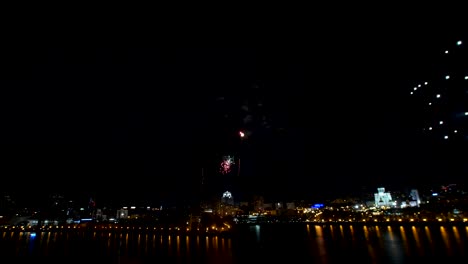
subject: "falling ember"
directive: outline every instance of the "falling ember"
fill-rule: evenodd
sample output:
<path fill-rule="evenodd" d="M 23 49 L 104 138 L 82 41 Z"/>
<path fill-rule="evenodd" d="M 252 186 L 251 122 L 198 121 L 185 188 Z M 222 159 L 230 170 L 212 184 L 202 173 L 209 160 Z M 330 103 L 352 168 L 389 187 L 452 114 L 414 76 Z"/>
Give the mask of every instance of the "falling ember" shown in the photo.
<path fill-rule="evenodd" d="M 224 156 L 222 162 L 220 164 L 220 172 L 223 174 L 228 174 L 231 170 L 232 166 L 234 163 L 234 161 L 232 157 L 230 156 Z"/>

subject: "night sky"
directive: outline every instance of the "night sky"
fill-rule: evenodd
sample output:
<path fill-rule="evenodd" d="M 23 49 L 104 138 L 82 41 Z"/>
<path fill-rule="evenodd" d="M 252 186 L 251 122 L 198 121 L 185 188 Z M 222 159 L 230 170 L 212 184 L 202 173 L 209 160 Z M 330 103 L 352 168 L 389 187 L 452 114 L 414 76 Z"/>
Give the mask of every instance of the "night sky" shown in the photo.
<path fill-rule="evenodd" d="M 234 197 L 260 194 L 277 199 L 310 198 L 339 195 L 366 187 L 372 191 L 378 186 L 393 188 L 418 185 L 425 182 L 439 184 L 466 181 L 467 165 L 466 142 L 449 143 L 423 138 L 415 123 L 415 107 L 408 98 L 411 88 L 433 65 L 433 60 L 444 46 L 463 38 L 458 25 L 430 23 L 416 20 L 411 23 L 370 23 L 363 20 L 307 29 L 271 29 L 239 37 L 237 41 L 205 40 L 189 42 L 189 37 L 171 41 L 95 44 L 90 40 L 69 43 L 51 42 L 14 44 L 2 53 L 0 135 L 0 172 L 2 179 L 1 190 L 29 196 L 53 192 L 98 196 L 104 200 L 125 200 L 134 197 L 157 201 L 181 197 L 185 199 L 199 195 L 203 171 L 206 188 L 219 188 L 229 176 L 233 183 Z M 239 175 L 221 176 L 218 171 L 222 155 L 233 155 L 242 161 Z M 248 135 L 241 141 L 237 134 L 240 129 Z"/>

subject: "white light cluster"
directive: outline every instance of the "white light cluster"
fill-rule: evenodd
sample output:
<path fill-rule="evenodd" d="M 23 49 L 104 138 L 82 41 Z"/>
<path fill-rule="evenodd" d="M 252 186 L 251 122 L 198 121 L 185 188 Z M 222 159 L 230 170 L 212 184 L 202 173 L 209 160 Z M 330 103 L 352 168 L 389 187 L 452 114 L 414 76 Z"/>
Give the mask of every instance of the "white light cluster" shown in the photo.
<path fill-rule="evenodd" d="M 440 139 L 448 140 L 463 139 L 468 139 L 468 135 L 465 134 L 468 132 L 468 105 L 463 105 L 466 98 L 462 98 L 463 95 L 468 96 L 468 85 L 461 83 L 461 80 L 468 80 L 468 72 L 465 71 L 468 67 L 468 52 L 460 52 L 459 49 L 465 48 L 461 39 L 454 43 L 455 45 L 444 50 L 444 54 L 450 54 L 450 60 L 443 60 L 443 63 L 453 63 L 453 65 L 444 65 L 435 72 L 445 72 L 440 76 L 431 76 L 435 81 L 431 82 L 431 86 L 427 86 L 431 80 L 417 83 L 411 87 L 410 95 L 415 96 L 413 100 L 423 100 L 423 104 L 428 118 L 427 125 L 421 130 Z M 460 67 L 464 67 L 463 71 L 460 71 Z M 450 72 L 445 70 L 450 68 Z M 459 111 L 462 107 L 462 112 Z"/>

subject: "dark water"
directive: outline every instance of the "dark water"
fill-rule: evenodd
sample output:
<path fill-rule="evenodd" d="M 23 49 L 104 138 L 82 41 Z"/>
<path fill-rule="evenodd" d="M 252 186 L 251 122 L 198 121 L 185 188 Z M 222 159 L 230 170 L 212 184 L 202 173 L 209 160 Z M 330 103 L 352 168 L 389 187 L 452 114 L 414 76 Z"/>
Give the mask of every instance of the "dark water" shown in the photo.
<path fill-rule="evenodd" d="M 174 235 L 146 233 L 72 232 L 47 232 L 37 233 L 35 237 L 29 232 L 0 232 L 0 263 L 23 263 L 35 261 L 46 261 L 50 263 L 257 263 L 376 263 L 414 263 L 440 261 L 444 263 L 456 262 L 468 263 L 468 226 L 373 226 L 351 225 L 301 225 L 266 225 L 236 226 L 236 232 L 229 237 L 220 236 Z"/>

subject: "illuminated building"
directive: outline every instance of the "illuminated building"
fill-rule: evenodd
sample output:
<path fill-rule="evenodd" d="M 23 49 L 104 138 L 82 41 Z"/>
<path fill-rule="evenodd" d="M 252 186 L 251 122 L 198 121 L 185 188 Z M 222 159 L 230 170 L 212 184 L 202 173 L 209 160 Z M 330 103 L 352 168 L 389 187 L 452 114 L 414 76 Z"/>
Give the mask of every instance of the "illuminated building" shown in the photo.
<path fill-rule="evenodd" d="M 378 207 L 390 207 L 394 205 L 394 203 L 392 200 L 391 194 L 387 192 L 385 192 L 385 188 L 381 187 L 382 188 L 377 188 L 378 192 L 374 194 L 375 200 L 375 206 Z"/>
<path fill-rule="evenodd" d="M 414 189 L 413 188 L 410 192 L 410 195 L 412 199 L 412 201 L 410 201 L 410 206 L 417 206 L 419 207 L 421 203 L 421 202 L 418 190 Z"/>
<path fill-rule="evenodd" d="M 228 191 L 225 191 L 227 192 L 224 192 L 222 196 L 221 201 L 223 204 L 234 205 L 234 202 L 232 194 Z"/>
<path fill-rule="evenodd" d="M 116 220 L 117 219 L 127 219 L 128 217 L 128 209 L 119 209 L 121 210 L 117 210 Z"/>

